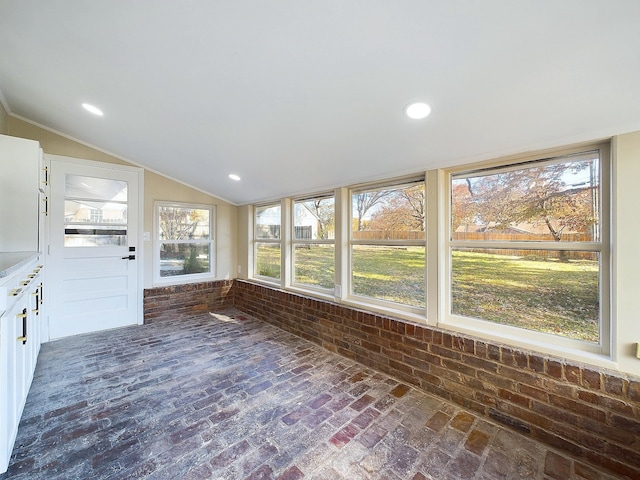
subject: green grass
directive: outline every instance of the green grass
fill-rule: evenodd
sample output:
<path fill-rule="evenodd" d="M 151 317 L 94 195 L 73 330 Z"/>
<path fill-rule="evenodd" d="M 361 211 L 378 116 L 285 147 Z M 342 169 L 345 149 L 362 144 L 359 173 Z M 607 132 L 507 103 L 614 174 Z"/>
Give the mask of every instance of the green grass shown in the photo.
<path fill-rule="evenodd" d="M 554 259 L 540 260 L 462 251 L 456 251 L 452 260 L 452 283 L 453 313 L 470 317 L 475 317 L 494 322 L 592 342 L 599 341 L 598 262 L 588 260 L 572 260 L 564 263 Z"/>
<path fill-rule="evenodd" d="M 424 280 L 425 264 L 424 247 L 389 247 L 355 246 L 353 252 L 353 271 L 352 286 L 354 294 L 372 297 L 384 300 L 423 308 L 425 304 L 425 284 Z"/>
<path fill-rule="evenodd" d="M 537 257 L 525 258 L 464 251 L 455 251 L 452 260 L 452 310 L 455 314 L 591 342 L 599 342 L 599 330 L 598 262 L 589 260 L 573 260 L 565 262 Z M 355 294 L 417 307 L 424 307 L 424 270 L 425 264 L 424 247 L 384 247 L 356 246 L 353 255 L 353 290 Z M 296 249 L 296 282 L 332 289 L 334 282 L 334 250 L 327 245 Z M 258 269 L 272 269 L 279 264 L 279 249 L 264 249 L 259 257 Z M 273 272 L 271 276 L 278 279 L 279 273 Z"/>

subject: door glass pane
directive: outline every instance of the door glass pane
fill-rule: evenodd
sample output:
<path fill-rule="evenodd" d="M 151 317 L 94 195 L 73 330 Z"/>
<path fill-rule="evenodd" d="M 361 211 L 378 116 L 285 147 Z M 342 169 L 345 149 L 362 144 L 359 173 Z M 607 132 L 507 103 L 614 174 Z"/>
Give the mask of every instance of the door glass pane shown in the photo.
<path fill-rule="evenodd" d="M 64 247 L 84 247 L 127 246 L 127 207 L 128 193 L 127 182 L 123 181 L 106 179 L 75 175 L 66 175 L 65 184 Z"/>

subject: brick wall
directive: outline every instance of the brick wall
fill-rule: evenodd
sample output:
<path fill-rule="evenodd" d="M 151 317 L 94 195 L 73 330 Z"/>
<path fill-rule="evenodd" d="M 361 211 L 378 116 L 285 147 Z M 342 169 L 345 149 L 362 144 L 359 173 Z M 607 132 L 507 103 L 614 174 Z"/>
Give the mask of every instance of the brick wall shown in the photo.
<path fill-rule="evenodd" d="M 232 289 L 234 280 L 221 280 L 223 281 L 206 282 L 153 288 L 144 290 L 143 310 L 145 324 L 165 319 L 171 319 L 195 316 L 205 313 L 233 307 L 233 294 Z"/>
<path fill-rule="evenodd" d="M 243 281 L 237 280 L 232 291 L 236 308 L 356 361 L 394 376 L 474 411 L 481 413 L 524 434 L 614 473 L 622 478 L 640 479 L 640 379 L 505 346 L 470 337 L 412 323 Z"/>

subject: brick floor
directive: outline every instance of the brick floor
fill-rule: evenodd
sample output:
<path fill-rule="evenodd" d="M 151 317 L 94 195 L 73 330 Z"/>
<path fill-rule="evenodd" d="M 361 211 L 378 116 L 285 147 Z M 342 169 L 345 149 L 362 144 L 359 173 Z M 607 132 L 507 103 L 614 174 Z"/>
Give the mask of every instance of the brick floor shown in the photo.
<path fill-rule="evenodd" d="M 27 401 L 9 471 L 1 479 L 281 479 L 383 479 L 387 480 L 462 479 L 565 479 L 614 480 L 590 467 L 474 414 L 259 321 L 236 310 L 186 320 L 168 321 L 69 338 L 43 344 L 34 382 Z"/>

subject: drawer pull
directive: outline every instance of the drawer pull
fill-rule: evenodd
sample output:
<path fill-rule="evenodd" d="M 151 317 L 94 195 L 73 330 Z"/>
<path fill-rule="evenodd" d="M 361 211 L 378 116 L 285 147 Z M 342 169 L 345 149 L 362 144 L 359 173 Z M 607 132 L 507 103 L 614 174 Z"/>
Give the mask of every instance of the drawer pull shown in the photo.
<path fill-rule="evenodd" d="M 24 280 L 26 281 L 22 281 L 21 280 L 20 285 L 25 286 L 29 284 L 31 282 L 28 280 Z"/>
<path fill-rule="evenodd" d="M 27 342 L 27 310 L 25 307 L 22 312 L 22 314 L 18 314 L 17 316 L 18 318 L 22 318 L 22 336 L 18 337 L 17 340 L 22 342 L 24 346 Z"/>
<path fill-rule="evenodd" d="M 21 288 L 17 288 L 10 291 L 8 295 L 11 296 L 18 296 L 22 290 Z"/>

